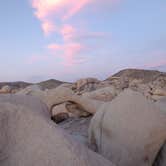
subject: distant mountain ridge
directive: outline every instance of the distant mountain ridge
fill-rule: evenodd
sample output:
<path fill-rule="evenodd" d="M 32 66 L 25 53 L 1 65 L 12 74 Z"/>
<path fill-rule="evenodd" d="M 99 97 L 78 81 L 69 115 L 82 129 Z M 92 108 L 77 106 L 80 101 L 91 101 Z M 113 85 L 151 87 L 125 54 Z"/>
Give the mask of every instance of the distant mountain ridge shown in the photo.
<path fill-rule="evenodd" d="M 32 85 L 32 83 L 25 82 L 21 81 L 18 81 L 14 82 L 0 82 L 0 88 L 2 88 L 2 87 L 7 85 L 15 89 L 22 88 L 26 88 L 28 86 Z"/>
<path fill-rule="evenodd" d="M 58 80 L 52 79 L 49 80 L 44 81 L 37 83 L 30 83 L 21 81 L 11 82 L 0 82 L 0 90 L 3 86 L 7 86 L 5 85 L 12 87 L 14 89 L 22 89 L 27 87 L 28 86 L 33 85 L 37 85 L 41 86 L 42 89 L 50 89 L 55 88 L 60 85 L 64 83 L 66 83 Z"/>
<path fill-rule="evenodd" d="M 39 85 L 44 89 L 50 89 L 55 88 L 60 85 L 64 83 L 66 83 L 58 80 L 52 79 L 48 79 L 50 80 L 43 81 L 39 83 L 36 84 Z"/>
<path fill-rule="evenodd" d="M 130 78 L 130 80 L 139 79 L 143 80 L 144 84 L 145 83 L 155 80 L 157 77 L 162 76 L 166 77 L 166 72 L 161 72 L 156 70 L 152 70 L 136 69 L 124 69 L 107 78 L 106 80 L 110 81 L 113 77 L 126 78 Z M 37 83 L 30 83 L 21 81 L 13 82 L 0 82 L 0 89 L 4 86 L 8 85 L 14 89 L 22 89 L 28 87 L 26 86 L 35 85 L 40 85 L 43 90 L 47 89 L 51 89 L 55 88 L 64 83 L 68 83 L 69 82 L 65 82 L 54 79 L 51 79 Z"/>

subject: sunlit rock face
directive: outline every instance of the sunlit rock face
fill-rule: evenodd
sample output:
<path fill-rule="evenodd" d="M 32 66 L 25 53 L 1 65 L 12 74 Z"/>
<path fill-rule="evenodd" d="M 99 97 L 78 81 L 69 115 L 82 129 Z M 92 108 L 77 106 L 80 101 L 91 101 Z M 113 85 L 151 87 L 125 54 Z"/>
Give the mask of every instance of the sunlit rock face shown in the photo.
<path fill-rule="evenodd" d="M 4 86 L 0 89 L 0 93 L 3 94 L 11 93 L 12 89 L 10 86 L 6 85 Z"/>
<path fill-rule="evenodd" d="M 47 106 L 37 99 L 31 97 L 25 96 L 21 96 L 12 95 L 8 96 L 0 96 L 0 132 L 1 130 L 0 139 L 0 166 L 28 166 L 32 165 L 49 166 L 55 166 L 57 162 L 59 166 L 66 166 L 66 162 L 68 166 L 80 165 L 85 166 L 97 166 L 95 165 L 104 166 L 114 166 L 112 163 L 95 153 L 89 150 L 85 147 L 72 139 L 68 134 L 64 133 L 56 124 L 51 121 L 49 116 L 45 115 L 48 113 Z"/>
<path fill-rule="evenodd" d="M 92 119 L 89 130 L 89 136 L 90 144 L 95 145 L 98 152 L 111 161 L 120 166 L 147 166 L 152 165 L 159 151 L 164 145 L 166 138 L 166 114 L 161 111 L 152 101 L 148 100 L 140 93 L 128 89 L 118 95 L 112 102 L 103 104 L 103 105 L 96 113 Z"/>

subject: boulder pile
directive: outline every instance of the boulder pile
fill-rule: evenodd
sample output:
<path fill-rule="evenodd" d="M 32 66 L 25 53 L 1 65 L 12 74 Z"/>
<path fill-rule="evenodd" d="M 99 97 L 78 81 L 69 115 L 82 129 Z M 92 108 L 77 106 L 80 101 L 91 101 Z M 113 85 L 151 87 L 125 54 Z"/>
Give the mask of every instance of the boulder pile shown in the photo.
<path fill-rule="evenodd" d="M 65 83 L 55 80 L 50 80 L 36 84 L 27 84 L 24 88 L 14 85 L 19 88 L 14 88 L 9 84 L 1 86 L 0 93 L 0 166 L 27 166 L 31 165 L 50 166 L 54 166 L 58 164 L 60 166 L 66 166 L 66 164 L 70 166 L 129 166 L 166 166 L 166 73 L 162 73 L 157 71 L 151 71 L 132 69 L 126 69 L 102 81 L 95 78 L 84 78 L 79 80 L 74 83 Z"/>

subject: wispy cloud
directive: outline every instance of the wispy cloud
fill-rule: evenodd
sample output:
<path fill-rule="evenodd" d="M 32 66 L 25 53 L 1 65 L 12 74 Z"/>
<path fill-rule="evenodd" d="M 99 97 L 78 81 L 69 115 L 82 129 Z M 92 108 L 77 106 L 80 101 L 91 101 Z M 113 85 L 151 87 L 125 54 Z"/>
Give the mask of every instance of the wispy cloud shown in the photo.
<path fill-rule="evenodd" d="M 32 6 L 35 10 L 35 16 L 40 20 L 42 24 L 42 28 L 45 34 L 49 34 L 49 33 L 53 32 L 54 23 L 53 23 L 54 18 L 58 18 L 61 20 L 65 20 L 71 17 L 77 13 L 85 6 L 92 1 L 90 0 L 69 0 L 32 0 Z"/>
<path fill-rule="evenodd" d="M 35 14 L 39 19 L 43 21 L 44 20 L 49 18 L 50 17 L 54 16 L 54 14 L 58 14 L 58 18 L 60 15 L 62 19 L 66 19 L 72 16 L 78 12 L 86 5 L 91 2 L 93 1 L 91 0 L 69 0 L 71 1 L 67 0 L 32 0 L 32 5 L 36 10 Z"/>
<path fill-rule="evenodd" d="M 102 37 L 107 35 L 102 32 L 92 32 L 88 30 L 86 30 L 82 28 L 77 28 L 70 23 L 69 19 L 73 16 L 77 14 L 84 9 L 87 5 L 91 4 L 95 4 L 98 6 L 103 3 L 107 4 L 111 2 L 118 1 L 116 0 L 103 0 L 102 2 L 98 0 L 45 0 L 32 0 L 32 7 L 34 8 L 35 16 L 41 21 L 41 25 L 43 32 L 46 36 L 48 36 L 55 33 L 61 36 L 63 42 L 59 43 L 55 42 L 50 43 L 47 47 L 51 53 L 56 55 L 58 54 L 63 57 L 65 65 L 70 66 L 77 63 L 84 63 L 86 58 L 81 55 L 84 51 L 90 48 L 90 46 L 85 44 L 83 40 L 88 40 L 93 38 L 97 39 L 104 38 Z"/>
<path fill-rule="evenodd" d="M 53 44 L 48 45 L 48 48 L 53 55 L 57 54 L 57 52 L 60 57 L 61 55 L 64 60 L 64 63 L 62 63 L 66 66 L 72 66 L 74 64 L 79 64 L 85 61 L 85 57 L 80 56 L 80 53 L 85 49 L 84 46 L 78 43 L 73 43 L 69 42 L 71 43 L 66 43 L 61 45 L 52 43 Z"/>
<path fill-rule="evenodd" d="M 56 31 L 56 28 L 53 22 L 49 21 L 46 21 L 42 22 L 42 23 L 41 27 L 42 25 L 42 29 L 45 35 L 47 36 L 52 33 Z"/>

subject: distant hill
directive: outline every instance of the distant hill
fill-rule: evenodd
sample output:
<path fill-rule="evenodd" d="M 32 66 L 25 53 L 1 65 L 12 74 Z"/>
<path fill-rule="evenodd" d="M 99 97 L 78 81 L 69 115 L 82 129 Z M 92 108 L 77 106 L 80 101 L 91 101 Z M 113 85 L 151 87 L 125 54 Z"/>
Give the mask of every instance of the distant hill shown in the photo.
<path fill-rule="evenodd" d="M 127 78 L 131 81 L 135 79 L 141 80 L 143 84 L 144 83 L 148 83 L 155 80 L 161 76 L 162 78 L 163 76 L 165 80 L 166 78 L 166 72 L 161 72 L 156 70 L 152 70 L 136 69 L 124 69 L 113 75 L 107 78 L 106 81 L 112 80 L 115 76 L 116 77 L 120 79 Z M 7 85 L 11 87 L 13 89 L 22 89 L 28 87 L 26 86 L 35 85 L 40 85 L 43 90 L 48 89 L 52 89 L 57 87 L 61 85 L 61 84 L 68 83 L 66 82 L 61 81 L 54 79 L 51 79 L 37 83 L 31 83 L 19 81 L 15 82 L 0 82 L 0 90 L 3 86 Z M 166 69 L 166 65 L 165 68 L 163 65 L 163 69 Z"/>
<path fill-rule="evenodd" d="M 9 86 L 13 88 L 13 89 L 26 88 L 28 86 L 32 85 L 32 83 L 22 82 L 23 81 L 19 81 L 15 82 L 0 82 L 0 89 L 4 86 L 8 85 Z"/>
<path fill-rule="evenodd" d="M 51 89 L 55 88 L 64 83 L 66 83 L 58 80 L 52 79 L 49 80 L 44 81 L 36 84 L 39 85 L 43 88 L 41 89 Z"/>
<path fill-rule="evenodd" d="M 0 82 L 0 89 L 4 86 L 8 85 L 9 86 L 13 88 L 11 89 L 22 89 L 28 87 L 26 86 L 35 85 L 39 85 L 43 88 L 41 89 L 50 89 L 55 88 L 64 83 L 66 83 L 58 80 L 52 79 L 51 79 L 49 80 L 48 80 L 37 83 L 33 84 L 35 83 L 29 83 L 20 81 L 14 82 Z"/>
<path fill-rule="evenodd" d="M 149 70 L 133 69 L 126 69 L 122 70 L 110 77 L 105 80 L 109 80 L 113 77 L 128 78 L 131 80 L 137 79 L 141 79 L 144 83 L 147 83 L 154 80 L 158 77 L 162 75 L 162 76 L 166 77 L 166 73 L 155 70 Z"/>

